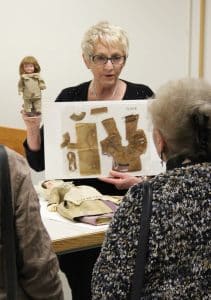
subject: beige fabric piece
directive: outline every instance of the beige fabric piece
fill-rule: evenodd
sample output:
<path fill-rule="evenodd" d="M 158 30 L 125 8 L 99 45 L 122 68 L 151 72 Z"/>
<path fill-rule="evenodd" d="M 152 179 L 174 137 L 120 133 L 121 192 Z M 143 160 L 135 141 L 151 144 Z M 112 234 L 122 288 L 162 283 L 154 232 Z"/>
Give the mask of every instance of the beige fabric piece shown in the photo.
<path fill-rule="evenodd" d="M 53 211 L 57 211 L 63 216 L 67 218 L 72 220 L 79 217 L 83 216 L 100 215 L 110 213 L 112 213 L 112 209 L 107 206 L 102 200 L 107 200 L 111 201 L 116 204 L 120 204 L 122 197 L 116 197 L 103 195 L 93 187 L 84 185 L 76 186 L 70 182 L 68 183 L 64 183 L 56 187 L 52 188 L 49 195 L 47 195 L 48 205 L 48 210 Z"/>
<path fill-rule="evenodd" d="M 93 115 L 93 114 L 106 113 L 108 112 L 108 108 L 106 107 L 101 107 L 97 108 L 93 108 L 90 110 L 90 114 Z"/>
<path fill-rule="evenodd" d="M 77 141 L 76 143 L 72 143 L 70 137 L 68 133 L 63 134 L 63 141 L 62 146 L 66 146 L 68 150 L 69 149 L 76 149 L 78 154 L 79 162 L 79 166 L 80 174 L 84 176 L 99 174 L 101 173 L 100 159 L 98 147 L 98 143 L 96 125 L 95 123 L 78 123 L 75 125 L 76 131 Z"/>
<path fill-rule="evenodd" d="M 87 201 L 91 201 L 95 200 L 102 199 L 102 194 L 99 192 L 94 188 L 90 186 L 83 185 L 79 186 L 76 186 L 72 185 L 68 191 L 64 196 L 64 201 L 68 201 L 74 203 L 72 204 L 79 205 L 83 203 L 81 202 Z"/>
<path fill-rule="evenodd" d="M 69 191 L 72 186 L 75 186 L 70 182 L 66 183 L 61 183 L 60 185 L 56 186 L 51 189 L 50 189 L 49 193 L 46 193 L 46 198 L 45 198 L 48 202 L 48 209 L 51 210 L 51 205 L 53 204 L 57 205 L 63 201 L 64 199 L 65 194 Z"/>
<path fill-rule="evenodd" d="M 77 123 L 76 126 L 77 144 L 78 149 L 98 149 L 96 124 L 94 123 Z"/>
<path fill-rule="evenodd" d="M 100 161 L 99 153 L 97 149 L 91 149 L 85 150 L 81 149 L 79 150 L 78 150 L 80 174 L 84 176 L 88 175 L 101 174 Z"/>
<path fill-rule="evenodd" d="M 99 215 L 108 213 L 112 213 L 112 209 L 111 209 L 100 200 L 85 200 L 80 203 L 80 205 L 76 205 L 75 203 L 68 201 L 64 201 L 58 205 L 57 210 L 61 215 L 69 219 L 73 220 L 76 218 L 84 216 Z"/>

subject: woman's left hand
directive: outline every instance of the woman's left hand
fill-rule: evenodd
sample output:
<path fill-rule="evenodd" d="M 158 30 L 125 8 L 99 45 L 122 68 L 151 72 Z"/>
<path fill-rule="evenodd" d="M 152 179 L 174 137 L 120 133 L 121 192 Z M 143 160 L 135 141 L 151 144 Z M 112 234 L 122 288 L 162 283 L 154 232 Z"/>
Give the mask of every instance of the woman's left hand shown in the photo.
<path fill-rule="evenodd" d="M 112 177 L 99 177 L 98 179 L 107 183 L 109 183 L 115 185 L 117 189 L 121 190 L 130 188 L 131 186 L 135 184 L 143 181 L 143 178 L 141 177 L 132 176 L 127 173 L 119 172 L 111 170 L 108 175 Z"/>

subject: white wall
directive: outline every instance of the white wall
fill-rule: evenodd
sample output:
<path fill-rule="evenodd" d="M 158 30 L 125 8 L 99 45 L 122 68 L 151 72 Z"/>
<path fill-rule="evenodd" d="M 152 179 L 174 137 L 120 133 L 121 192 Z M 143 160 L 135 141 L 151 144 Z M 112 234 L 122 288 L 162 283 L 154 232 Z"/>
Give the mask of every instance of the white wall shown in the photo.
<path fill-rule="evenodd" d="M 205 28 L 205 49 L 204 58 L 205 62 L 204 69 L 204 76 L 210 83 L 211 81 L 211 17 L 210 19 L 211 13 L 211 1 L 209 0 L 207 0 L 206 3 L 206 14 L 205 19 L 206 17 Z"/>
<path fill-rule="evenodd" d="M 168 80 L 189 75 L 198 76 L 198 66 L 199 0 L 95 0 L 84 1 L 74 0 L 38 0 L 33 2 L 26 0 L 13 1 L 9 0 L 5 1 L 0 0 L 1 5 L 0 16 L 0 54 L 1 75 L 0 86 L 1 96 L 0 105 L 1 125 L 24 128 L 24 124 L 20 115 L 22 100 L 17 91 L 17 83 L 19 78 L 18 67 L 21 59 L 27 55 L 33 55 L 39 60 L 42 70 L 42 75 L 47 85 L 47 89 L 43 95 L 43 99 L 50 99 L 54 100 L 62 88 L 77 84 L 90 79 L 91 75 L 82 62 L 80 45 L 84 32 L 92 25 L 101 20 L 107 20 L 114 24 L 122 26 L 128 33 L 130 41 L 130 51 L 127 63 L 121 77 L 128 80 L 148 84 L 155 92 L 159 85 Z M 211 20 L 206 19 L 206 41 L 205 58 L 207 63 L 205 67 L 205 77 L 210 79 L 210 68 Z M 211 1 L 207 1 L 207 17 L 211 10 Z"/>
<path fill-rule="evenodd" d="M 19 113 L 22 103 L 21 97 L 17 95 L 18 66 L 21 59 L 26 55 L 33 55 L 38 58 L 42 68 L 42 75 L 47 84 L 47 89 L 44 93 L 43 99 L 54 99 L 62 88 L 82 82 L 91 78 L 89 72 L 82 62 L 80 44 L 85 30 L 93 24 L 101 20 L 108 20 L 123 27 L 128 33 L 130 41 L 130 51 L 128 61 L 122 75 L 126 79 L 136 82 L 140 82 L 150 85 L 153 90 L 168 79 L 180 77 L 188 75 L 189 33 L 189 7 L 191 0 L 115 0 L 111 1 L 99 0 L 80 1 L 70 0 L 38 0 L 32 3 L 25 0 L 13 1 L 9 0 L 5 1 L 1 0 L 0 21 L 1 52 L 0 61 L 2 78 L 0 82 L 1 98 L 0 104 L 1 124 L 16 127 L 25 127 Z M 196 16 L 199 0 L 196 0 Z"/>

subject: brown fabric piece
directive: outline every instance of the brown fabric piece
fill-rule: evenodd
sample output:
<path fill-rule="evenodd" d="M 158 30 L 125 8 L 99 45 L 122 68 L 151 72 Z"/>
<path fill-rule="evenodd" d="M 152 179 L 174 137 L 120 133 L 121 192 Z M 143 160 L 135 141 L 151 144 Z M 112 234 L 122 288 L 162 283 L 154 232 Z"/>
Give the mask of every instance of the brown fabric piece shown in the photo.
<path fill-rule="evenodd" d="M 140 157 L 141 154 L 145 153 L 147 146 L 147 141 L 145 133 L 142 129 L 137 129 L 137 125 L 139 117 L 139 115 L 129 115 L 125 117 L 126 137 L 128 141 L 128 146 L 122 146 L 120 134 L 118 130 L 114 119 L 110 118 L 102 121 L 102 123 L 108 133 L 108 137 L 101 141 L 102 150 L 103 154 L 113 157 L 112 169 L 119 171 L 125 172 L 130 171 L 139 171 L 142 167 Z"/>
<path fill-rule="evenodd" d="M 121 137 L 117 128 L 114 118 L 110 118 L 102 121 L 102 123 L 105 128 L 108 135 L 105 139 L 101 141 L 102 153 L 108 155 L 112 156 L 116 154 L 122 146 L 121 141 Z"/>
<path fill-rule="evenodd" d="M 80 121 L 86 116 L 86 112 L 82 112 L 78 114 L 73 113 L 70 117 L 70 119 L 72 119 L 74 121 Z"/>
<path fill-rule="evenodd" d="M 70 136 L 68 132 L 67 132 L 63 134 L 63 142 L 61 144 L 62 149 L 63 148 L 67 146 L 68 146 L 68 145 L 70 142 Z"/>
<path fill-rule="evenodd" d="M 74 152 L 70 151 L 67 153 L 67 157 L 69 164 L 69 170 L 71 171 L 75 171 L 77 169 L 76 160 L 76 156 Z"/>
<path fill-rule="evenodd" d="M 125 117 L 126 131 L 126 139 L 129 140 L 130 140 L 132 134 L 133 135 L 135 131 L 136 133 L 137 127 L 139 116 L 138 114 L 134 115 L 129 115 Z"/>
<path fill-rule="evenodd" d="M 84 176 L 99 174 L 101 173 L 100 158 L 99 154 L 98 145 L 96 125 L 95 123 L 77 123 L 75 126 L 76 129 L 77 141 L 76 143 L 70 143 L 70 138 L 68 143 L 68 136 L 63 135 L 65 136 L 62 137 L 67 139 L 67 143 L 63 142 L 62 144 L 65 145 L 69 149 L 74 149 L 78 150 L 79 164 L 79 166 L 80 174 Z"/>
<path fill-rule="evenodd" d="M 90 110 L 90 114 L 93 114 L 106 113 L 108 112 L 108 108 L 106 107 L 100 107 L 98 108 L 93 108 Z"/>

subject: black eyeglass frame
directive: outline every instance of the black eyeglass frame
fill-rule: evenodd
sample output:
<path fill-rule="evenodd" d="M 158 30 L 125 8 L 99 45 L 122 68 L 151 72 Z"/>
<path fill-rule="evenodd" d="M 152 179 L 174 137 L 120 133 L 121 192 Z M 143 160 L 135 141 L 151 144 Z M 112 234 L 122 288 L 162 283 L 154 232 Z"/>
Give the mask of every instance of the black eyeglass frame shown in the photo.
<path fill-rule="evenodd" d="M 125 55 L 119 56 L 108 57 L 101 55 L 93 55 L 95 56 L 90 55 L 90 57 L 95 64 L 103 65 L 107 64 L 109 60 L 110 60 L 113 65 L 120 65 L 125 63 L 127 57 Z M 105 60 L 102 64 L 100 63 L 96 63 L 95 61 L 95 57 L 100 57 L 105 59 Z M 123 62 L 119 63 L 115 63 L 113 60 L 117 59 L 115 58 L 123 58 Z"/>

